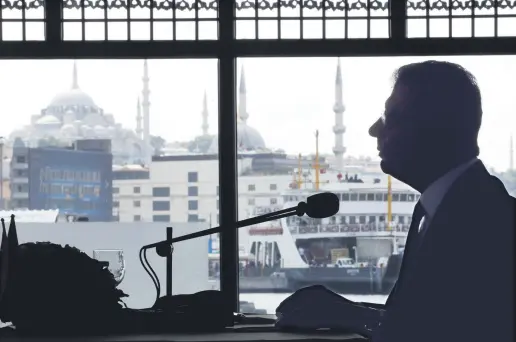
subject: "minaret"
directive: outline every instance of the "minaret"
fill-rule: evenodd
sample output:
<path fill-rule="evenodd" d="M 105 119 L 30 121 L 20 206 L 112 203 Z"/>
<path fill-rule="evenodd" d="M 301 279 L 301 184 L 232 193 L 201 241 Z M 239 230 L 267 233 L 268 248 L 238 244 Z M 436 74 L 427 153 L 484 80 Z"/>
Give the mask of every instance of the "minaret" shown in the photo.
<path fill-rule="evenodd" d="M 78 76 L 77 67 L 77 63 L 74 59 L 73 70 L 72 88 L 73 89 L 77 89 L 79 88 L 78 83 Z"/>
<path fill-rule="evenodd" d="M 208 121 L 208 117 L 207 98 L 207 94 L 205 89 L 203 101 L 202 120 L 202 127 L 201 125 L 202 131 L 202 135 L 204 136 L 208 136 L 208 132 L 209 126 Z"/>
<path fill-rule="evenodd" d="M 335 88 L 335 103 L 333 107 L 333 110 L 335 114 L 335 127 L 334 125 L 333 130 L 335 137 L 335 145 L 333 150 L 335 157 L 336 169 L 342 172 L 344 164 L 343 160 L 343 156 L 346 151 L 346 149 L 343 144 L 343 135 L 346 129 L 343 123 L 343 115 L 345 108 L 343 101 L 343 90 L 342 77 L 340 59 L 339 57 L 338 61 L 336 73 Z"/>
<path fill-rule="evenodd" d="M 141 108 L 140 97 L 138 97 L 137 103 L 137 107 L 136 126 L 136 132 L 137 136 L 139 139 L 143 139 L 142 117 Z"/>
<path fill-rule="evenodd" d="M 509 171 L 513 171 L 514 169 L 514 152 L 513 137 L 511 133 L 510 140 L 510 148 Z"/>
<path fill-rule="evenodd" d="M 244 124 L 247 123 L 247 120 L 249 116 L 247 112 L 247 100 L 246 87 L 245 74 L 243 65 L 242 64 L 240 80 L 239 93 L 239 98 L 238 115 Z"/>
<path fill-rule="evenodd" d="M 147 58 L 144 61 L 144 72 L 142 80 L 143 81 L 142 100 L 143 122 L 143 129 L 144 151 L 144 160 L 146 165 L 149 166 L 151 162 L 152 158 L 152 151 L 150 141 L 150 102 L 149 97 L 150 93 L 149 86 L 149 82 L 148 67 Z"/>

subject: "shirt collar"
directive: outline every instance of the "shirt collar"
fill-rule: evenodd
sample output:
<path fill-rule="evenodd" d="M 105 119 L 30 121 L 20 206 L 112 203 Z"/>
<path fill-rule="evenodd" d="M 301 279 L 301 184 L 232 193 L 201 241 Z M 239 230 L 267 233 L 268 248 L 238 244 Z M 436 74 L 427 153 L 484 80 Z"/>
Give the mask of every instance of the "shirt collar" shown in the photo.
<path fill-rule="evenodd" d="M 421 196 L 420 200 L 422 205 L 425 210 L 426 214 L 429 218 L 433 217 L 436 212 L 439 205 L 449 189 L 456 179 L 462 174 L 473 164 L 479 159 L 473 158 L 467 162 L 459 165 L 448 172 L 435 181 L 425 190 Z"/>

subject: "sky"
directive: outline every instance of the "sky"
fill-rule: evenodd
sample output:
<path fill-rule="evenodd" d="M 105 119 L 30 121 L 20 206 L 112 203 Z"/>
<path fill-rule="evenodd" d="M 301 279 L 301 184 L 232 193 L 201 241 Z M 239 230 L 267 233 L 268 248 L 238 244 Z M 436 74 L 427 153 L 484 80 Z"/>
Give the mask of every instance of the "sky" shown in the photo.
<path fill-rule="evenodd" d="M 366 134 L 368 127 L 384 111 L 384 103 L 392 88 L 392 73 L 403 64 L 430 59 L 445 60 L 461 64 L 476 76 L 483 96 L 484 118 L 480 135 L 481 159 L 499 171 L 509 167 L 509 143 L 511 134 L 516 135 L 516 97 L 514 93 L 516 78 L 516 56 L 469 56 L 443 57 L 401 57 L 341 58 L 343 82 L 343 94 L 346 110 L 344 114 L 346 155 L 376 157 L 376 142 Z M 320 130 L 320 152 L 330 153 L 334 142 L 332 127 L 335 123 L 333 110 L 335 77 L 337 58 L 248 58 L 238 60 L 238 74 L 243 64 L 246 74 L 248 123 L 260 132 L 269 148 L 281 148 L 290 153 L 313 153 L 315 149 L 314 131 Z M 185 141 L 201 134 L 203 93 L 208 93 L 209 133 L 217 134 L 217 60 L 176 60 L 149 60 L 150 94 L 150 134 L 163 136 L 167 141 Z M 73 60 L 0 60 L 0 88 L 3 123 L 0 128 L 0 135 L 9 136 L 12 131 L 30 123 L 30 116 L 38 113 L 48 105 L 56 94 L 71 89 Z M 126 128 L 136 128 L 136 104 L 142 89 L 143 60 L 78 60 L 79 87 L 91 96 L 96 103 Z M 454 19 L 453 28 L 454 37 L 471 34 L 470 19 Z M 491 35 L 493 26 L 490 18 L 475 19 L 476 35 Z M 434 18 L 430 25 L 431 36 L 447 35 L 449 26 Z M 413 18 L 408 24 L 409 36 L 420 36 L 425 33 L 425 24 Z M 89 24 L 86 36 L 92 39 L 103 39 L 103 25 Z M 379 19 L 371 25 L 371 32 L 380 37 L 386 33 L 387 21 Z M 253 36 L 254 23 L 237 25 L 237 35 L 241 38 Z M 260 24 L 260 38 L 274 37 L 275 24 Z M 65 26 L 65 38 L 70 39 L 80 36 L 80 26 Z M 327 27 L 327 34 L 337 37 L 343 32 L 339 26 L 341 21 L 337 20 Z M 290 23 L 282 26 L 284 35 L 295 37 L 299 27 Z M 499 35 L 511 35 L 516 25 L 507 25 L 499 21 Z M 16 39 L 19 29 L 4 27 L 4 39 Z M 178 38 L 187 38 L 192 35 L 192 29 L 186 26 L 177 30 Z M 358 38 L 366 32 L 359 22 L 349 27 Z M 133 27 L 135 37 L 139 35 L 143 38 L 149 33 L 141 24 Z M 214 36 L 209 23 L 201 29 L 200 36 L 207 38 Z M 122 27 L 110 26 L 110 37 L 123 36 Z M 315 21 L 304 27 L 316 38 L 318 30 Z M 168 33 L 164 25 L 155 28 L 155 32 Z M 145 17 L 145 13 L 131 12 L 136 16 Z M 65 13 L 65 19 L 78 14 Z M 99 12 L 87 14 L 91 17 L 99 16 Z"/>

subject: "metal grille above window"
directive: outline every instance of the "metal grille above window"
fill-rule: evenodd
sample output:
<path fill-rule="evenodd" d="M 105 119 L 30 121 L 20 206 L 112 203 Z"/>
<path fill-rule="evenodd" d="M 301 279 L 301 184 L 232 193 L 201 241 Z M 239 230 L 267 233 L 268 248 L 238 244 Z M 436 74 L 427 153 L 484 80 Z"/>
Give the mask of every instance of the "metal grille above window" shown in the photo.
<path fill-rule="evenodd" d="M 283 0 L 236 0 L 236 31 L 237 39 L 336 39 L 371 38 L 390 38 L 389 21 L 390 17 L 389 0 L 301 0 L 297 1 Z"/>
<path fill-rule="evenodd" d="M 0 0 L 0 41 L 41 41 L 45 40 L 45 2 L 42 0 Z"/>
<path fill-rule="evenodd" d="M 218 40 L 218 0 L 156 0 L 152 1 L 144 0 L 63 0 L 63 39 L 78 41 L 158 41 L 195 40 Z"/>
<path fill-rule="evenodd" d="M 510 0 L 486 0 L 480 1 L 458 0 L 426 0 L 412 1 L 407 2 L 407 38 L 426 38 L 491 37 L 516 37 L 516 1 Z"/>

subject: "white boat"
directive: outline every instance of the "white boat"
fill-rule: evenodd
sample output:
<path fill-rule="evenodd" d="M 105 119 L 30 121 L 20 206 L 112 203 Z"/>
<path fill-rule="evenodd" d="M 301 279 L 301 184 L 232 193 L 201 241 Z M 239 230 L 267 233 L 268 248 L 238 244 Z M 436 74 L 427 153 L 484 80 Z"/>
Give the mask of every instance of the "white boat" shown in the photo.
<path fill-rule="evenodd" d="M 250 227 L 248 233 L 249 252 L 255 256 L 255 262 L 261 267 L 271 267 L 273 272 L 282 274 L 289 278 L 294 277 L 296 282 L 311 283 L 359 282 L 363 281 L 369 286 L 373 278 L 381 276 L 375 274 L 376 269 L 386 269 L 386 262 L 392 254 L 399 254 L 405 243 L 414 206 L 419 199 L 419 193 L 405 184 L 391 180 L 385 175 L 363 173 L 359 175 L 334 177 L 340 180 L 334 183 L 325 183 L 303 188 L 294 181 L 290 189 L 283 193 L 283 207 L 260 208 L 255 214 L 293 207 L 308 197 L 320 192 L 332 192 L 340 198 L 340 209 L 336 215 L 325 219 L 313 219 L 306 216 L 300 217 L 294 216 Z M 353 267 L 344 266 L 343 259 L 350 259 L 354 261 Z"/>

